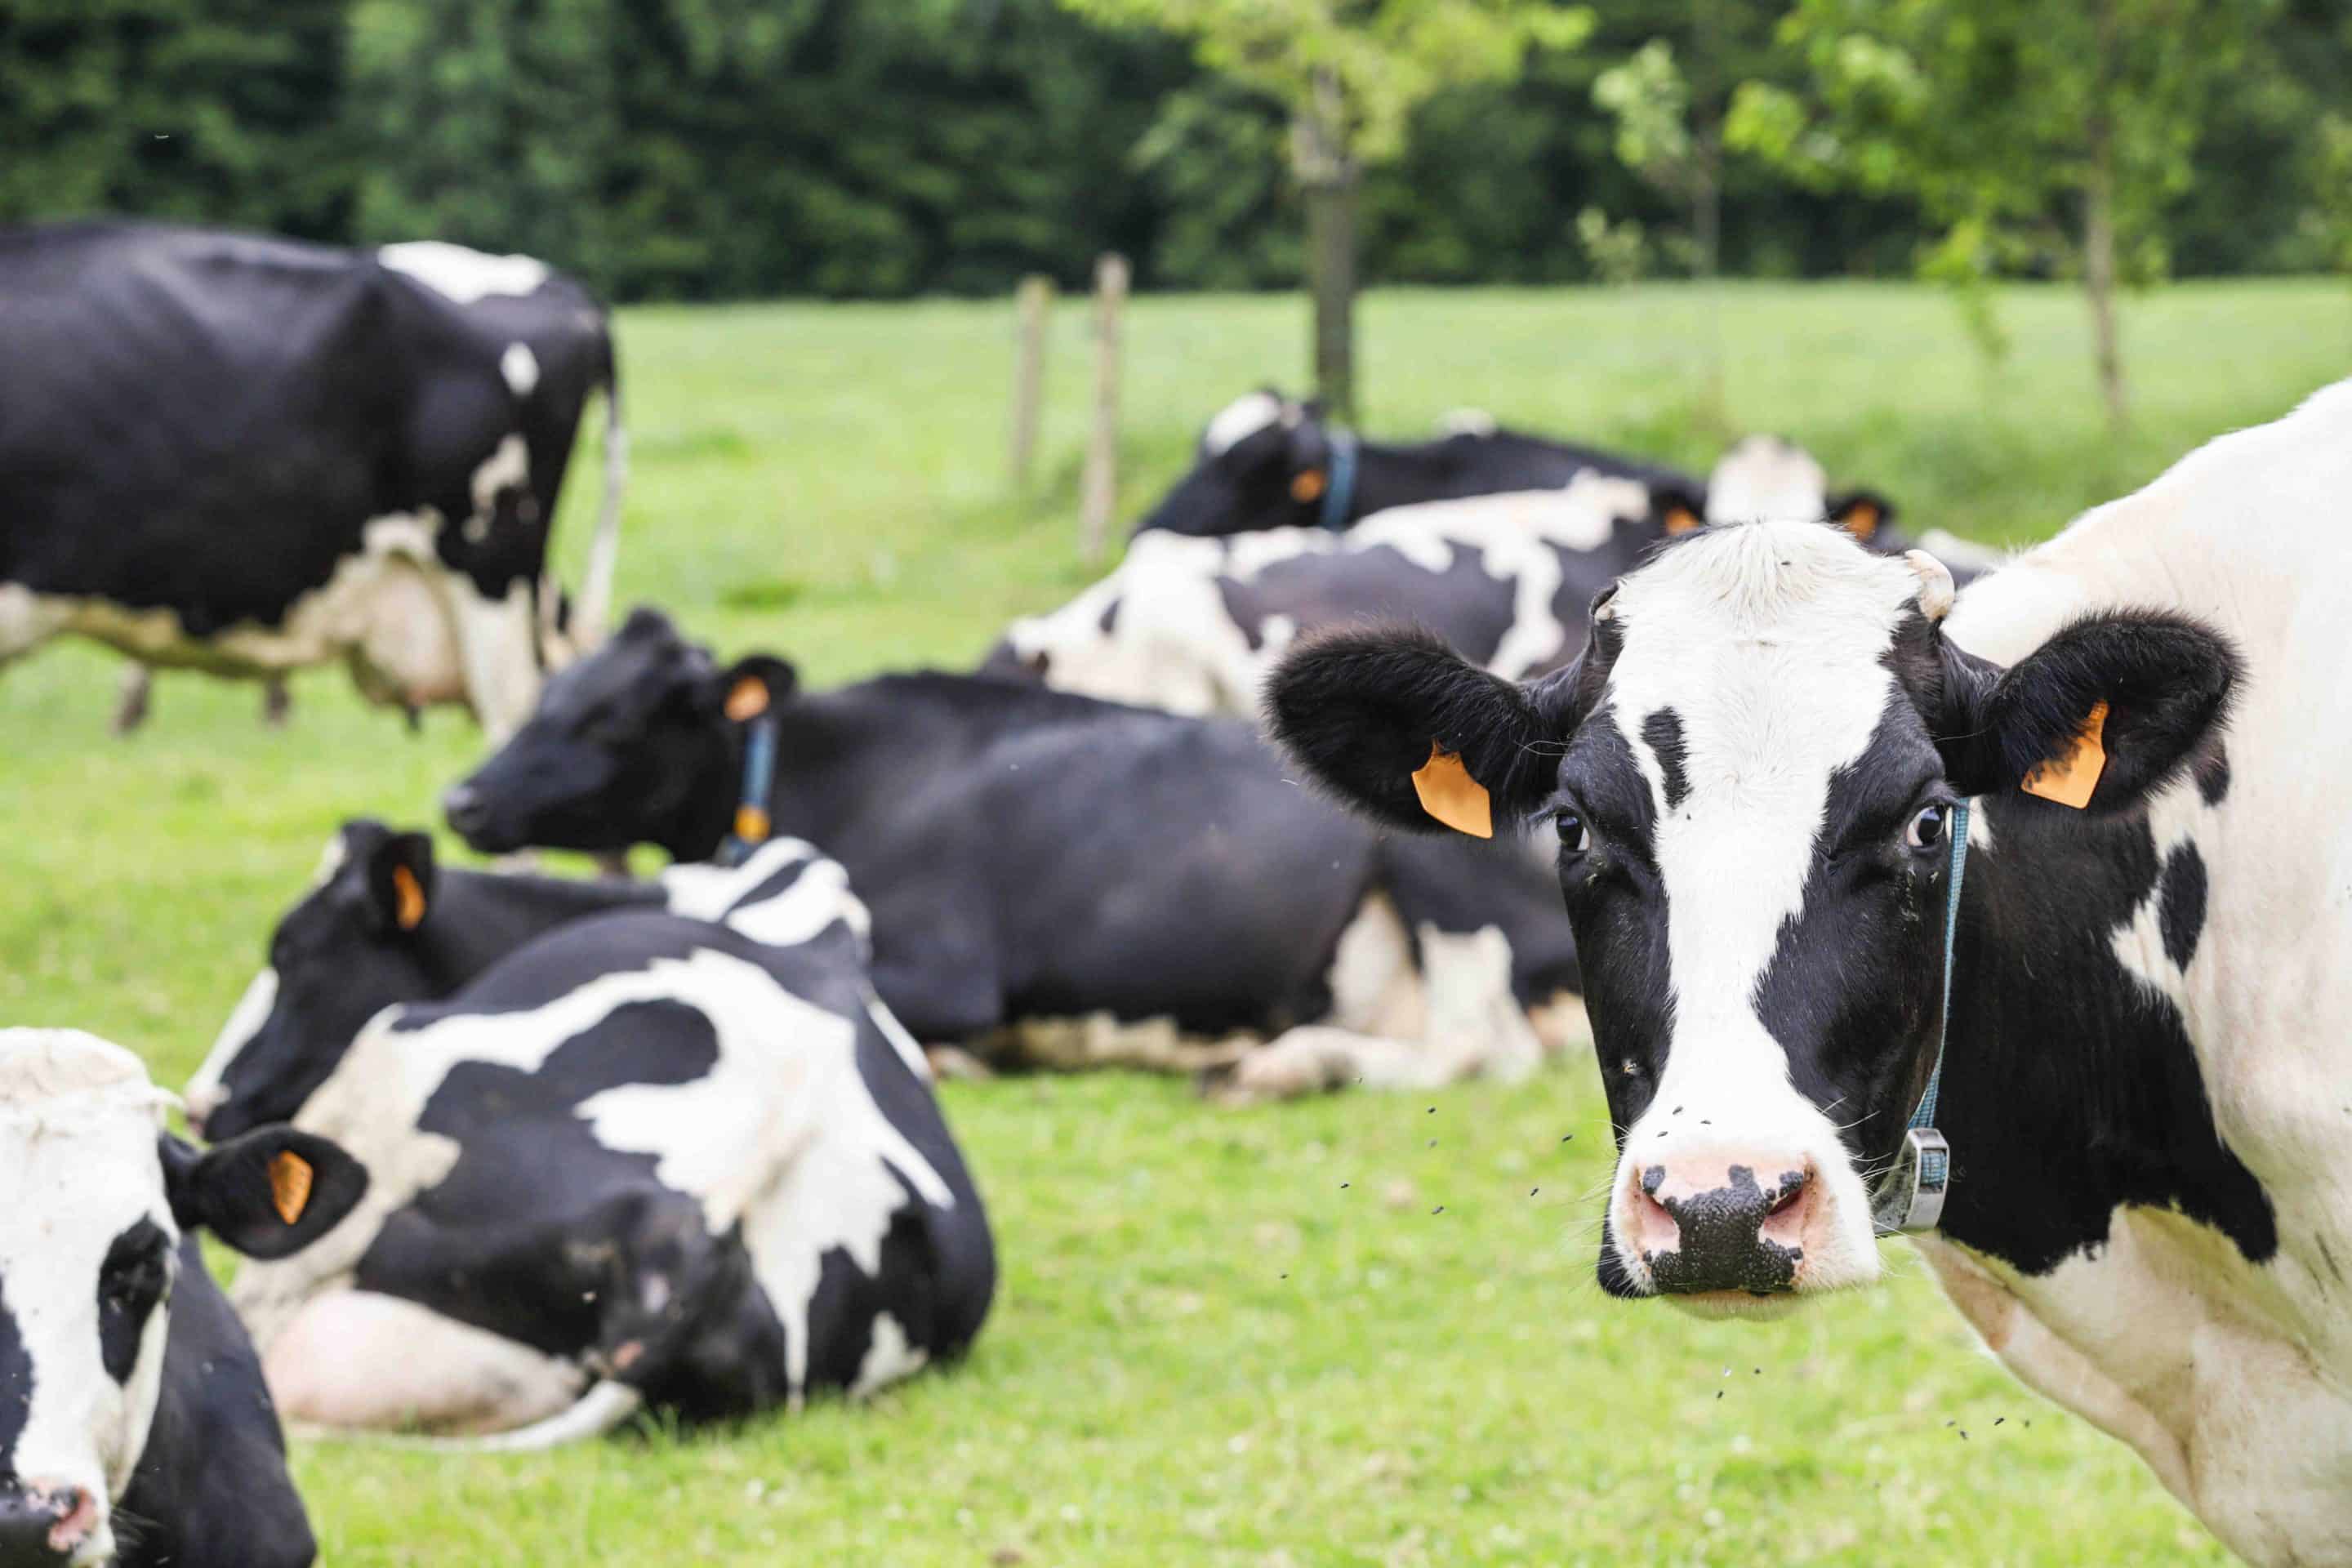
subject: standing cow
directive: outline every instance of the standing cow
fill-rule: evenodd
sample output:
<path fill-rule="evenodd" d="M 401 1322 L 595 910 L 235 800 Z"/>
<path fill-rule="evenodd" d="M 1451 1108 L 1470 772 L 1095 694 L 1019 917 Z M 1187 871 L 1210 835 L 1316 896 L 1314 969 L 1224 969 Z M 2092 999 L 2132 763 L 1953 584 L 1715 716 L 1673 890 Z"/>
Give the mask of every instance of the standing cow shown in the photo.
<path fill-rule="evenodd" d="M 206 1271 L 197 1239 L 204 1231 L 254 1259 L 286 1258 L 330 1231 L 363 1199 L 368 1175 L 333 1142 L 273 1127 L 201 1153 L 161 1130 L 164 1097 L 130 1051 L 74 1030 L 0 1029 L 0 1562 L 21 1566 L 115 1563 L 123 1568 L 306 1568 L 316 1557 L 311 1531 L 287 1470 L 282 1433 L 251 1342 Z"/>
<path fill-rule="evenodd" d="M 1767 1310 L 1881 1276 L 1875 1230 L 1912 1228 L 1954 1302 L 2020 1377 L 2129 1444 L 2233 1551 L 2259 1563 L 2352 1563 L 2352 1321 L 2342 1309 L 2352 1255 L 2352 1131 L 2342 1089 L 2352 1008 L 2352 833 L 2334 796 L 2352 769 L 2352 728 L 2339 675 L 2352 602 L 2352 382 L 2273 424 L 2221 438 L 1955 597 L 1933 558 L 1883 559 L 1829 529 L 1777 522 L 1703 531 L 1631 576 L 1596 609 L 1597 637 L 1579 667 L 1523 687 L 1475 669 L 1430 640 L 1400 633 L 1340 633 L 1293 652 L 1272 689 L 1279 732 L 1313 773 L 1386 822 L 1428 826 L 1410 779 L 1438 745 L 1503 816 L 1553 825 L 1621 1156 L 1606 1210 L 1599 1277 L 1613 1295 L 1669 1297 L 1714 1314 Z"/>
<path fill-rule="evenodd" d="M 346 659 L 364 696 L 406 707 L 463 702 L 496 740 L 530 711 L 545 665 L 596 634 L 610 598 L 624 459 L 612 346 L 603 310 L 580 286 L 535 261 L 426 241 L 360 253 L 234 233 L 119 222 L 0 228 L 0 642 L 1 663 L 65 632 L 98 638 L 142 662 L 265 679 L 330 659 Z M 598 389 L 607 395 L 606 492 L 585 588 L 569 631 L 547 572 L 550 528 L 585 400 Z"/>

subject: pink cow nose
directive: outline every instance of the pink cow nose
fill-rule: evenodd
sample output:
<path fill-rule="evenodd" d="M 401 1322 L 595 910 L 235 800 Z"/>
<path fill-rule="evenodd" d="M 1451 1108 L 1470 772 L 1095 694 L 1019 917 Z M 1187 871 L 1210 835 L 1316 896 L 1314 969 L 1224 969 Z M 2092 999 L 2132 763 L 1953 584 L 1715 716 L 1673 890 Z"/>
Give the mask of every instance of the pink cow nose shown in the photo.
<path fill-rule="evenodd" d="M 1736 1290 L 1759 1295 L 1791 1289 L 1803 1253 L 1802 1238 L 1820 1199 L 1812 1161 L 1801 1155 L 1776 1156 L 1765 1151 L 1688 1152 L 1634 1167 L 1626 1198 L 1631 1221 L 1627 1241 L 1661 1292 L 1681 1294 Z"/>
<path fill-rule="evenodd" d="M 101 1515 L 97 1500 L 86 1488 L 33 1478 L 17 1489 L 0 1492 L 0 1564 L 6 1568 L 37 1568 L 67 1563 L 100 1526 Z"/>

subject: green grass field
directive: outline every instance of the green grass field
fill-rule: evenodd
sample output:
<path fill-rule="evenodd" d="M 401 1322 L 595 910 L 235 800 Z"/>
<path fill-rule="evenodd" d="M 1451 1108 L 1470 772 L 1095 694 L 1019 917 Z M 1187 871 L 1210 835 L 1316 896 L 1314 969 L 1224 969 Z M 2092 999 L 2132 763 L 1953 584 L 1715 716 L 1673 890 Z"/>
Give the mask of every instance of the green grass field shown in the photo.
<path fill-rule="evenodd" d="M 1006 1273 L 994 1317 L 969 1363 L 856 1408 L 831 1405 L 730 1431 L 498 1460 L 308 1444 L 296 1460 L 329 1561 L 339 1564 L 736 1563 L 2030 1563 L 2219 1562 L 2222 1555 L 2124 1449 L 2023 1393 L 1972 1344 L 1906 1247 L 1891 1246 L 1895 1284 L 1767 1326 L 1707 1324 L 1601 1298 L 1591 1274 L 1609 1143 L 1599 1085 L 1580 1060 L 1525 1087 L 1221 1110 L 1173 1082 L 1112 1077 L 950 1085 L 947 1107 L 992 1205 Z M 940 304 L 637 310 L 621 327 L 635 458 L 622 584 L 724 647 L 783 651 L 818 685 L 899 666 L 970 661 L 1009 616 L 1056 604 L 1079 584 L 1072 500 L 1088 386 L 1084 314 L 1060 310 L 1037 493 L 1014 499 L 1003 481 L 1010 310 Z M 196 1065 L 336 822 L 357 814 L 420 825 L 478 746 L 467 721 L 442 712 L 419 735 L 359 705 L 338 670 L 301 678 L 289 731 L 261 729 L 257 689 L 164 677 L 149 731 L 127 744 L 106 734 L 118 663 L 100 651 L 60 647 L 1 676 L 0 1022 L 82 1026 L 136 1047 L 174 1086 Z M 1843 479 L 1893 495 L 1910 521 L 2004 542 L 2036 538 L 2222 429 L 2273 417 L 2352 363 L 2352 297 L 2320 282 L 2179 287 L 2133 303 L 2126 317 L 2137 426 L 2120 444 L 2101 429 L 2078 299 L 2053 289 L 2004 296 L 2015 356 L 1985 371 L 1941 298 L 1897 286 L 1735 287 L 1723 306 L 1732 422 L 1802 439 Z M 1650 289 L 1378 293 L 1363 310 L 1370 430 L 1419 434 L 1451 406 L 1705 466 L 1723 442 L 1695 413 L 1694 296 Z M 1130 312 L 1123 516 L 1181 468 L 1200 420 L 1239 390 L 1294 374 L 1306 324 L 1295 300 L 1141 300 Z M 593 504 L 593 465 L 566 500 L 566 556 L 577 561 Z"/>

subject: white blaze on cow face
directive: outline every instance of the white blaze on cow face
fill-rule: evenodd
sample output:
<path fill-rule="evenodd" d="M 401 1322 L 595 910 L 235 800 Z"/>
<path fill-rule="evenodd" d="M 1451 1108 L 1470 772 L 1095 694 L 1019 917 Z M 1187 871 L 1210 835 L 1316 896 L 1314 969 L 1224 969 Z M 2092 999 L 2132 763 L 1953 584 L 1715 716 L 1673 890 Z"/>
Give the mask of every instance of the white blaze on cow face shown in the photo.
<path fill-rule="evenodd" d="M 0 1472 L 46 1500 L 77 1499 L 49 1539 L 79 1563 L 105 1562 L 114 1551 L 110 1517 L 144 1448 L 158 1402 L 178 1237 L 157 1151 L 164 1097 L 130 1052 L 77 1031 L 0 1030 L 0 1167 L 7 1190 L 0 1213 Z"/>
<path fill-rule="evenodd" d="M 1617 1258 L 1637 1288 L 1656 1284 L 1643 1253 L 1673 1249 L 1676 1228 L 1660 1206 L 1741 1184 L 1740 1169 L 1766 1194 L 1801 1186 L 1804 1195 L 1764 1226 L 1764 1238 L 1801 1254 L 1790 1283 L 1801 1291 L 1869 1283 L 1878 1271 L 1868 1195 L 1831 1114 L 1794 1086 L 1789 1055 L 1759 1014 L 1759 989 L 1786 923 L 1800 916 L 1834 774 L 1862 758 L 1895 694 L 1895 676 L 1883 661 L 1900 619 L 1916 605 L 1922 580 L 1905 561 L 1872 556 L 1821 525 L 1767 524 L 1733 530 L 1670 552 L 1624 582 L 1612 607 L 1624 635 L 1604 701 L 1584 731 L 1613 729 L 1631 751 L 1655 807 L 1654 855 L 1664 896 L 1671 1009 L 1662 1067 L 1647 1107 L 1626 1134 L 1609 1215 Z M 1603 1072 L 1622 1071 L 1602 1035 Z M 1580 731 L 1578 746 L 1602 737 Z"/>
<path fill-rule="evenodd" d="M 1709 478 L 1706 508 L 1709 523 L 1733 523 L 1766 521 L 1818 521 L 1827 514 L 1826 475 L 1821 464 L 1803 449 L 1776 436 L 1751 436 L 1734 445 L 1719 460 Z"/>
<path fill-rule="evenodd" d="M 1220 456 L 1253 435 L 1278 425 L 1297 424 L 1299 416 L 1297 408 L 1271 393 L 1260 391 L 1244 395 L 1223 409 L 1210 420 L 1202 441 L 1202 454 L 1209 457 Z"/>
<path fill-rule="evenodd" d="M 528 296 L 541 288 L 551 275 L 545 263 L 523 255 L 494 256 L 446 242 L 427 240 L 398 243 L 380 247 L 376 254 L 382 265 L 407 275 L 461 305 L 470 305 L 490 295 Z"/>

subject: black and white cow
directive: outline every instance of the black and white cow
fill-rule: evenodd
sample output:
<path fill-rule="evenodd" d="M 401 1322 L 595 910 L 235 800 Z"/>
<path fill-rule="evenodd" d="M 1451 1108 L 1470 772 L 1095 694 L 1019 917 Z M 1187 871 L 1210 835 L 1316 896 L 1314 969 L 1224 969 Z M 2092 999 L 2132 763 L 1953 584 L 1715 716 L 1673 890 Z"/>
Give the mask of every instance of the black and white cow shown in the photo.
<path fill-rule="evenodd" d="M 733 926 L 640 905 L 530 925 L 564 914 L 537 888 L 494 889 L 497 878 L 433 871 L 415 835 L 347 833 L 357 877 L 331 879 L 320 898 L 364 897 L 371 928 L 355 931 L 314 899 L 286 922 L 306 949 L 282 952 L 271 1026 L 209 1069 L 209 1123 L 238 1126 L 279 1107 L 361 1155 L 375 1179 L 364 1205 L 301 1258 L 240 1272 L 231 1295 L 261 1347 L 270 1386 L 289 1420 L 324 1427 L 496 1435 L 481 1446 L 530 1448 L 595 1435 L 647 1405 L 693 1422 L 750 1414 L 833 1389 L 860 1395 L 965 1352 L 987 1314 L 996 1271 L 982 1201 L 938 1110 L 921 1053 L 875 1003 L 845 878 L 801 847 L 739 874 L 708 873 L 699 899 Z M 340 964 L 371 999 L 432 994 L 445 963 L 469 962 L 499 940 L 513 944 L 436 999 L 399 1001 L 351 1032 L 350 1012 L 323 983 Z"/>
<path fill-rule="evenodd" d="M 925 1043 L 977 1043 L 985 1056 L 1062 1065 L 1234 1066 L 1236 1093 L 1271 1094 L 1356 1082 L 1416 1086 L 1479 1072 L 1509 1077 L 1533 1069 L 1547 1037 L 1578 1030 L 1573 949 L 1544 875 L 1520 855 L 1383 837 L 1294 787 L 1249 725 L 1117 706 L 1010 682 L 946 674 L 890 675 L 827 693 L 800 694 L 790 666 L 758 656 L 724 668 L 655 612 L 640 610 L 606 647 L 554 679 L 530 723 L 446 799 L 449 822 L 477 847 L 499 852 L 537 845 L 608 850 L 649 841 L 690 862 L 713 856 L 742 814 L 747 753 L 762 726 L 780 763 L 758 815 L 840 860 L 872 912 L 876 985 L 884 1002 Z"/>
<path fill-rule="evenodd" d="M 604 616 L 616 548 L 623 454 L 613 351 L 603 310 L 583 288 L 537 261 L 425 241 L 360 253 L 234 233 L 110 221 L 0 229 L 0 663 L 67 632 L 103 640 L 142 662 L 259 678 L 342 658 L 368 698 L 409 707 L 462 701 L 496 738 L 518 724 L 535 699 L 543 664 L 564 657 L 556 592 L 545 581 L 550 528 L 585 399 L 601 388 L 608 401 L 606 497 L 574 635 L 592 641 Z"/>
<path fill-rule="evenodd" d="M 1499 815 L 1551 822 L 1621 1157 L 1609 1204 L 1599 1273 L 1614 1294 L 1670 1296 L 1713 1311 L 1748 1310 L 1878 1279 L 1873 1193 L 1918 1112 L 1949 1140 L 1948 1194 L 1925 1249 L 1954 1302 L 2026 1382 L 2130 1444 L 2233 1551 L 2264 1564 L 2352 1561 L 2351 1097 L 2342 1091 L 2352 999 L 2352 835 L 2332 795 L 2352 768 L 2352 728 L 2338 672 L 2352 613 L 2352 382 L 2273 424 L 2222 437 L 1973 586 L 1958 605 L 1933 558 L 1884 559 L 1819 526 L 1769 524 L 1705 531 L 1629 577 L 1597 607 L 1598 637 L 1580 666 L 1537 684 L 1507 683 L 1411 635 L 1340 634 L 1294 651 L 1271 688 L 1276 728 L 1310 772 L 1386 822 L 1425 826 L 1409 779 L 1436 744 L 1455 752 Z M 1973 807 L 1964 861 L 1949 843 L 1963 802 Z M 2295 520 L 2291 570 L 2280 564 L 2278 520 Z"/>
<path fill-rule="evenodd" d="M 126 1568 L 305 1568 L 316 1554 L 305 1510 L 287 1471 L 282 1435 L 252 1344 L 205 1268 L 197 1238 L 204 1230 L 254 1259 L 286 1258 L 329 1231 L 362 1199 L 367 1174 L 335 1144 L 313 1135 L 269 1127 L 202 1153 L 162 1131 L 164 1097 L 131 1052 L 75 1030 L 0 1029 L 0 1563 L 22 1566 L 118 1563 Z"/>
<path fill-rule="evenodd" d="M 440 867 L 428 836 L 355 818 L 329 840 L 316 879 L 274 927 L 267 963 L 247 986 L 205 1063 L 183 1092 L 190 1124 L 206 1136 L 227 1137 L 292 1116 L 334 1060 L 317 1049 L 323 1040 L 347 1045 L 375 1016 L 398 1004 L 444 1000 L 522 946 L 561 926 L 602 913 L 659 910 L 722 923 L 756 942 L 779 948 L 820 944 L 836 962 L 865 964 L 869 921 L 840 866 L 797 839 L 771 839 L 738 867 L 672 866 L 656 881 L 575 879 Z M 877 1007 L 877 1024 L 896 1032 L 896 1021 Z"/>

